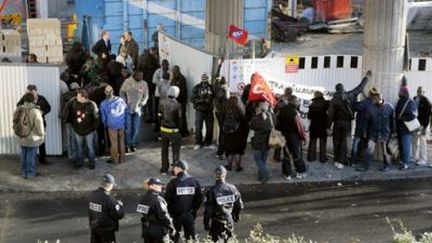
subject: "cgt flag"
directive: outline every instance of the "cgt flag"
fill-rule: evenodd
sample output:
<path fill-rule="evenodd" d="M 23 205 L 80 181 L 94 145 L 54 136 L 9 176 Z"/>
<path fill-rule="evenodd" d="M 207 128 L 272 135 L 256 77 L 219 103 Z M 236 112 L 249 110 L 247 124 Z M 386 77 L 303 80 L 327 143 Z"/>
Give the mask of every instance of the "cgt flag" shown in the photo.
<path fill-rule="evenodd" d="M 229 33 L 228 38 L 232 39 L 235 42 L 239 44 L 244 46 L 247 44 L 248 40 L 248 32 L 236 26 L 232 25 L 230 25 L 229 28 Z"/>
<path fill-rule="evenodd" d="M 277 104 L 277 101 L 270 88 L 267 82 L 261 75 L 256 72 L 255 72 L 252 79 L 251 86 L 248 98 L 249 101 L 264 100 L 268 102 L 273 106 Z"/>

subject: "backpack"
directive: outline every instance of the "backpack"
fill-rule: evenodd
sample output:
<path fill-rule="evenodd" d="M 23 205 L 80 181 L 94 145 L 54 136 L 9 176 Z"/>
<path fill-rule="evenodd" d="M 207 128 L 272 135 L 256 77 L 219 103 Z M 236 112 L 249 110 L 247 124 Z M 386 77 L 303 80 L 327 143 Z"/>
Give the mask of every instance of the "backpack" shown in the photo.
<path fill-rule="evenodd" d="M 222 129 L 225 134 L 231 134 L 237 132 L 237 129 L 238 131 L 240 125 L 235 116 L 233 112 L 229 112 L 225 117 L 225 120 L 224 118 Z"/>
<path fill-rule="evenodd" d="M 30 123 L 29 116 L 30 111 L 34 108 L 29 109 L 22 106 L 19 106 L 15 111 L 13 117 L 13 126 L 14 134 L 20 138 L 22 138 L 26 137 L 30 135 L 33 128 Z"/>

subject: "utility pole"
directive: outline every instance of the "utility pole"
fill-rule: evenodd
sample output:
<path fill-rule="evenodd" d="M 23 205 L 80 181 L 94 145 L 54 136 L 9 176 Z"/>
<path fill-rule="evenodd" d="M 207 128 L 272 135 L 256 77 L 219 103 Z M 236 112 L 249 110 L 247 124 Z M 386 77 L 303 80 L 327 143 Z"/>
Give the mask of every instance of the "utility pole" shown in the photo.
<path fill-rule="evenodd" d="M 371 70 L 373 73 L 372 81 L 369 83 L 369 87 L 373 85 L 379 89 L 384 99 L 395 104 L 398 98 L 398 92 L 404 72 L 404 57 L 406 38 L 407 6 L 407 0 L 366 0 L 364 36 L 363 63 L 363 76 L 367 70 Z"/>

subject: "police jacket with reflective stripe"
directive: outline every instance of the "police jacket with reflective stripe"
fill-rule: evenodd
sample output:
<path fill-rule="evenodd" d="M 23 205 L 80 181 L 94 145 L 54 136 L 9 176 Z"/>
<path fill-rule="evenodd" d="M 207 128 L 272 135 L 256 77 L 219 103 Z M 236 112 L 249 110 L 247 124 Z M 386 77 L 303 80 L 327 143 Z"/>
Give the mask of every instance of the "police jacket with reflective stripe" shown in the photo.
<path fill-rule="evenodd" d="M 102 188 L 99 188 L 91 193 L 89 199 L 89 221 L 91 229 L 97 231 L 116 231 L 119 229 L 119 225 L 118 221 L 124 217 L 123 207 L 119 204 L 115 198 Z"/>
<path fill-rule="evenodd" d="M 233 185 L 224 182 L 219 179 L 214 186 L 207 192 L 204 201 L 205 208 L 204 217 L 204 224 L 208 226 L 210 219 L 226 223 L 233 224 L 233 219 L 238 219 L 241 211 L 243 208 L 243 204 L 240 193 L 237 188 Z"/>
<path fill-rule="evenodd" d="M 168 204 L 168 210 L 170 214 L 174 217 L 186 213 L 191 213 L 195 215 L 201 205 L 202 201 L 201 187 L 199 182 L 195 178 L 191 177 L 183 172 L 177 173 L 177 177 L 169 182 L 166 189 L 165 196 L 166 201 Z"/>
<path fill-rule="evenodd" d="M 161 197 L 157 191 L 149 190 L 141 199 L 139 203 L 136 211 L 142 214 L 142 218 L 143 228 L 146 224 L 155 225 L 160 225 L 168 229 L 174 229 L 171 216 L 169 215 L 166 202 L 163 197 Z"/>

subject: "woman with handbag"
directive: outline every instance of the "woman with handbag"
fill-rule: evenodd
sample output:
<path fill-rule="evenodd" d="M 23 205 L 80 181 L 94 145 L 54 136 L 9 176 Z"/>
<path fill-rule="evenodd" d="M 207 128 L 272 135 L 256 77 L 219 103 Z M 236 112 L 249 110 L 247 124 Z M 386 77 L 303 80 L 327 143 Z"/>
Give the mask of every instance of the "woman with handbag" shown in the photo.
<path fill-rule="evenodd" d="M 408 165 L 411 161 L 412 135 L 414 131 L 419 128 L 420 125 L 417 119 L 417 110 L 415 102 L 409 97 L 409 92 L 408 87 L 404 85 L 400 88 L 399 95 L 399 99 L 397 103 L 395 112 L 396 116 L 396 131 L 398 139 L 399 144 L 400 158 L 400 170 L 404 170 L 408 169 Z"/>
<path fill-rule="evenodd" d="M 250 124 L 250 129 L 254 130 L 254 135 L 251 140 L 251 144 L 253 151 L 253 157 L 256 163 L 258 170 L 258 178 L 262 183 L 266 183 L 270 178 L 269 172 L 266 165 L 268 155 L 270 147 L 269 142 L 270 134 L 273 128 L 272 123 L 274 124 L 275 118 L 273 114 L 269 110 L 269 104 L 265 101 L 260 101 L 256 110 L 256 114 L 252 118 Z"/>

